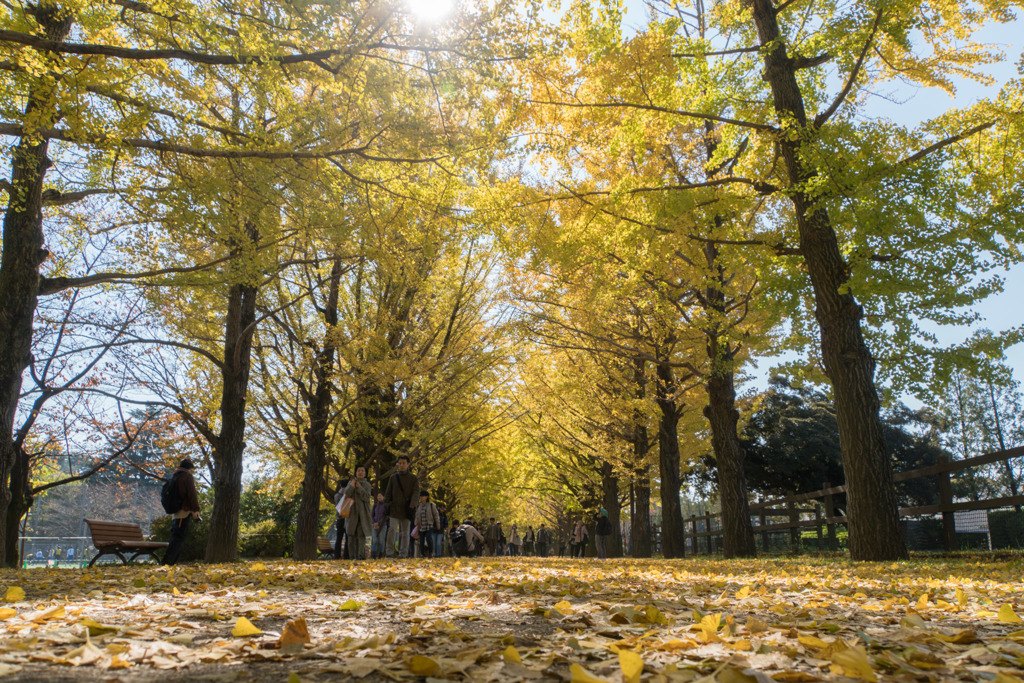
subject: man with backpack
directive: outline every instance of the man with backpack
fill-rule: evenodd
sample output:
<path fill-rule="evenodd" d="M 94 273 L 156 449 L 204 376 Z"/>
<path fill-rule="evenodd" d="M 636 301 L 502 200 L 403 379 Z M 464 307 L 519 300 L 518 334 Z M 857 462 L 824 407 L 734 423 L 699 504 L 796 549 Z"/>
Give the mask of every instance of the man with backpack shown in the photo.
<path fill-rule="evenodd" d="M 606 539 L 612 532 L 612 526 L 608 516 L 608 511 L 602 507 L 599 512 L 596 523 L 595 535 L 597 557 L 600 559 L 607 559 Z"/>
<path fill-rule="evenodd" d="M 536 540 L 537 554 L 540 557 L 548 557 L 548 547 L 551 540 L 551 534 L 544 524 L 542 524 L 537 532 Z"/>
<path fill-rule="evenodd" d="M 162 564 L 169 566 L 176 564 L 185 544 L 191 519 L 200 519 L 200 507 L 194 478 L 192 472 L 194 465 L 189 458 L 184 458 L 170 478 L 164 485 L 161 492 L 161 502 L 166 512 L 172 515 L 171 536 Z"/>
<path fill-rule="evenodd" d="M 397 470 L 388 480 L 384 495 L 389 513 L 389 524 L 385 552 L 388 559 L 394 558 L 396 537 L 400 546 L 399 557 L 409 557 L 411 524 L 415 511 L 419 490 L 418 478 L 409 471 L 410 461 L 408 456 L 400 455 L 397 461 Z"/>

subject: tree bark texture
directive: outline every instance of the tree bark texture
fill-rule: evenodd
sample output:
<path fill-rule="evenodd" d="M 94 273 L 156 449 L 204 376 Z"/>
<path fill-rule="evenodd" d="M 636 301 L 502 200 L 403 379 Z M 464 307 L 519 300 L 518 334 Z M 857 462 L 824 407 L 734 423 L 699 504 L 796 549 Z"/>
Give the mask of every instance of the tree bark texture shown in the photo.
<path fill-rule="evenodd" d="M 22 519 L 31 507 L 34 499 L 30 478 L 29 454 L 19 445 L 10 476 L 10 501 L 8 506 L 5 520 L 6 532 L 5 539 L 5 549 L 6 567 L 20 567 L 20 561 L 19 538 Z"/>
<path fill-rule="evenodd" d="M 659 460 L 660 488 L 662 508 L 662 553 L 666 559 L 685 557 L 685 533 L 679 496 L 681 487 L 680 454 L 678 435 L 678 423 L 681 417 L 680 408 L 674 395 L 676 387 L 671 366 L 663 362 L 656 365 L 657 381 L 656 401 L 661 411 L 659 423 Z"/>
<path fill-rule="evenodd" d="M 764 77 L 772 91 L 775 110 L 783 127 L 778 143 L 790 185 L 788 193 L 794 205 L 801 251 L 813 288 L 825 370 L 833 386 L 848 498 L 848 522 L 851 559 L 858 560 L 893 560 L 908 557 L 900 529 L 892 468 L 879 413 L 879 401 L 874 381 L 875 362 L 864 341 L 861 326 L 863 311 L 846 286 L 850 275 L 827 210 L 805 189 L 818 173 L 803 161 L 802 147 L 818 131 L 808 122 L 802 94 L 796 78 L 796 68 L 778 28 L 777 11 L 771 0 L 748 0 L 761 44 L 765 46 Z"/>
<path fill-rule="evenodd" d="M 647 460 L 649 447 L 649 441 L 646 417 L 637 409 L 633 416 L 633 470 L 632 475 L 633 507 L 630 528 L 630 542 L 633 557 L 648 558 L 652 555 L 650 509 L 651 486 Z M 635 392 L 635 397 L 641 401 L 646 395 L 645 360 L 636 357 L 633 361 Z"/>
<path fill-rule="evenodd" d="M 705 330 L 707 354 L 710 370 L 706 385 L 708 404 L 704 413 L 709 422 L 717 468 L 723 530 L 723 553 L 725 557 L 752 557 L 756 555 L 756 545 L 749 510 L 748 494 L 744 469 L 745 452 L 740 443 L 737 432 L 739 413 L 736 407 L 735 383 L 732 363 L 737 349 L 721 336 L 720 323 L 726 317 L 725 276 L 716 243 L 708 243 L 705 247 L 705 257 L 711 274 L 710 283 L 704 294 L 704 299 L 712 314 L 711 323 Z"/>
<path fill-rule="evenodd" d="M 606 550 L 608 557 L 623 557 L 623 542 L 620 526 L 619 479 L 614 474 L 613 466 L 607 462 L 601 465 L 602 483 L 602 505 L 608 512 L 608 516 L 612 529 L 612 534 L 606 539 Z M 596 539 L 596 527 L 595 529 L 595 541 Z"/>
<path fill-rule="evenodd" d="M 2 258 L 0 262 L 0 520 L 7 520 L 11 495 L 9 482 L 18 455 L 13 430 L 22 384 L 22 374 L 30 363 L 34 314 L 37 306 L 41 264 L 49 253 L 43 248 L 42 195 L 45 173 L 51 163 L 48 157 L 48 140 L 22 136 L 13 152 L 9 200 L 3 223 Z M 28 93 L 24 119 L 33 121 L 38 128 L 49 128 L 56 114 L 54 91 L 60 78 L 43 79 Z M 44 2 L 31 9 L 46 37 L 53 41 L 63 41 L 70 31 L 71 17 L 52 4 Z M 0 566 L 6 564 L 8 524 L 0 524 Z"/>
<path fill-rule="evenodd" d="M 306 395 L 309 426 L 305 437 L 306 447 L 305 470 L 294 540 L 293 555 L 296 560 L 313 560 L 318 557 L 317 543 L 321 497 L 326 488 L 328 429 L 333 398 L 330 380 L 334 370 L 336 350 L 330 331 L 338 323 L 338 302 L 342 267 L 340 258 L 335 257 L 330 278 L 327 303 L 323 311 L 327 331 L 322 346 L 316 356 L 314 372 L 316 383 L 313 394 Z"/>
<path fill-rule="evenodd" d="M 250 372 L 252 339 L 255 331 L 257 286 L 244 282 L 237 282 L 229 288 L 225 333 L 222 398 L 220 408 L 221 430 L 213 449 L 213 483 L 214 501 L 205 556 L 206 562 L 229 562 L 237 559 L 240 503 L 242 484 L 246 403 Z M 258 241 L 258 235 L 254 226 L 248 225 L 245 236 L 255 245 Z"/>

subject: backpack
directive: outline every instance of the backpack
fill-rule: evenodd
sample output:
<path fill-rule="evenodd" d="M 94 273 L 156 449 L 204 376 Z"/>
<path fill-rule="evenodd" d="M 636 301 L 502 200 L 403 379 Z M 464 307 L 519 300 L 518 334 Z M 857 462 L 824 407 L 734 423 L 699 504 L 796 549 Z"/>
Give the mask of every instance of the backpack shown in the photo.
<path fill-rule="evenodd" d="M 596 532 L 599 535 L 610 535 L 612 531 L 610 520 L 605 516 L 600 516 L 597 521 L 597 525 Z"/>
<path fill-rule="evenodd" d="M 457 557 L 467 555 L 469 554 L 468 544 L 465 531 L 460 528 L 451 534 L 452 552 Z"/>
<path fill-rule="evenodd" d="M 181 510 L 184 502 L 181 496 L 178 483 L 178 479 L 176 475 L 172 475 L 170 479 L 166 480 L 162 487 L 161 494 L 161 505 L 167 514 L 175 514 Z"/>

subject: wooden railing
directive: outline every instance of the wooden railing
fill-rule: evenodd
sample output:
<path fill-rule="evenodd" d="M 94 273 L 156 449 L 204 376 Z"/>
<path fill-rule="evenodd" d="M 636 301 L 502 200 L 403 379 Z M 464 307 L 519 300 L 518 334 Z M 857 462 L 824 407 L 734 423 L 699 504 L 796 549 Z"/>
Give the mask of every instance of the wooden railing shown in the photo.
<path fill-rule="evenodd" d="M 846 524 L 846 516 L 835 514 L 835 496 L 846 492 L 846 486 L 832 486 L 826 482 L 820 490 L 792 495 L 783 498 L 749 503 L 750 513 L 758 522 L 753 526 L 755 534 L 761 535 L 762 547 L 769 547 L 769 534 L 790 530 L 790 547 L 799 548 L 802 528 L 816 528 L 820 547 L 837 548 L 836 524 Z M 1024 447 L 1017 447 L 967 459 L 942 462 L 934 465 L 894 474 L 894 481 L 899 482 L 927 477 L 936 476 L 939 504 L 900 508 L 900 517 L 942 514 L 943 539 L 946 550 L 955 548 L 955 512 L 973 510 L 987 510 L 1010 507 L 1024 506 L 1024 495 L 1008 496 L 975 501 L 953 502 L 950 473 L 1024 456 Z M 721 517 L 717 512 L 684 518 L 684 538 L 690 540 L 692 552 L 714 553 L 721 542 L 722 530 L 712 528 L 712 522 Z M 802 503 L 821 500 L 821 504 L 810 507 L 799 507 Z M 813 514 L 813 519 L 801 517 Z"/>

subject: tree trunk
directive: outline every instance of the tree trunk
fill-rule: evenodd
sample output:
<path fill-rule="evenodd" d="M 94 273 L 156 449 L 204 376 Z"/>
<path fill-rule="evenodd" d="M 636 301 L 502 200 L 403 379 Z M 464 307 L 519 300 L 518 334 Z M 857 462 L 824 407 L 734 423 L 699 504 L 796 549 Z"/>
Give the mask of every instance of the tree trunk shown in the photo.
<path fill-rule="evenodd" d="M 309 421 L 309 427 L 305 436 L 306 446 L 305 472 L 295 531 L 293 555 L 296 560 L 315 560 L 318 554 L 317 543 L 321 495 L 326 489 L 326 479 L 328 431 L 333 400 L 330 381 L 335 365 L 335 346 L 331 336 L 331 328 L 337 325 L 339 292 L 342 267 L 340 258 L 335 257 L 332 268 L 327 303 L 323 311 L 327 331 L 324 336 L 323 345 L 316 356 L 314 372 L 316 380 L 315 393 L 306 396 Z"/>
<path fill-rule="evenodd" d="M 750 515 L 744 468 L 745 453 L 737 435 L 739 413 L 735 405 L 736 398 L 732 363 L 736 349 L 721 338 L 720 323 L 726 315 L 725 286 L 725 274 L 716 244 L 710 241 L 704 248 L 707 264 L 711 273 L 711 285 L 706 288 L 704 299 L 712 314 L 710 324 L 705 330 L 707 354 L 710 370 L 706 385 L 709 402 L 704 413 L 709 422 L 717 468 L 723 532 L 723 553 L 725 557 L 756 557 L 756 547 Z"/>
<path fill-rule="evenodd" d="M 608 557 L 622 557 L 622 536 L 620 526 L 619 480 L 614 474 L 612 464 L 605 462 L 601 466 L 602 482 L 602 504 L 608 513 L 608 518 L 612 528 L 612 534 L 606 539 L 606 549 Z"/>
<path fill-rule="evenodd" d="M 31 488 L 29 458 L 28 454 L 23 448 L 18 447 L 14 464 L 10 476 L 10 501 L 6 512 L 5 556 L 6 566 L 15 568 L 20 566 L 19 538 L 22 519 L 29 510 L 34 500 Z"/>
<path fill-rule="evenodd" d="M 723 535 L 723 553 L 725 557 L 755 557 L 756 547 L 750 515 L 747 490 L 743 465 L 745 454 L 737 435 L 738 412 L 735 407 L 735 390 L 732 372 L 720 372 L 711 375 L 707 381 L 709 404 L 704 411 L 711 427 L 713 449 L 717 464 Z"/>
<path fill-rule="evenodd" d="M 634 496 L 630 532 L 630 542 L 633 557 L 649 558 L 652 554 L 650 510 L 650 500 L 651 490 L 649 470 L 647 461 L 649 446 L 646 416 L 639 410 L 635 410 L 633 416 L 633 475 L 632 487 Z M 646 395 L 645 360 L 636 357 L 633 361 L 634 371 L 635 399 L 642 400 Z"/>
<path fill-rule="evenodd" d="M 3 222 L 2 259 L 0 263 L 0 402 L 0 519 L 7 520 L 11 495 L 9 483 L 18 453 L 13 432 L 24 370 L 30 364 L 34 314 L 37 306 L 40 268 L 48 253 L 44 248 L 41 207 L 44 176 L 51 163 L 48 157 L 48 139 L 21 137 L 13 155 L 8 207 Z M 23 120 L 33 122 L 26 132 L 35 127 L 45 129 L 52 125 L 56 112 L 54 106 L 56 88 L 59 78 L 41 78 L 28 94 Z M 47 39 L 62 42 L 70 31 L 72 17 L 46 1 L 25 12 L 34 15 Z M 0 566 L 5 566 L 9 532 L 7 524 L 0 524 Z"/>
<path fill-rule="evenodd" d="M 667 559 L 685 557 L 685 534 L 679 497 L 681 487 L 680 454 L 678 435 L 678 423 L 681 416 L 675 393 L 676 387 L 671 367 L 665 362 L 659 362 L 656 367 L 658 379 L 656 400 L 662 413 L 659 423 L 659 460 L 660 488 L 662 508 L 662 554 Z"/>
<path fill-rule="evenodd" d="M 205 556 L 206 562 L 228 562 L 236 560 L 238 555 L 239 508 L 242 483 L 246 403 L 251 364 L 251 347 L 255 330 L 257 287 L 243 282 L 237 282 L 230 287 L 225 332 L 222 399 L 220 408 L 221 430 L 213 449 L 213 480 L 214 502 L 210 520 L 210 529 Z M 245 235 L 253 246 L 259 241 L 255 226 L 249 224 Z"/>
<path fill-rule="evenodd" d="M 908 557 L 900 527 L 891 463 L 883 432 L 874 377 L 875 364 L 861 332 L 862 309 L 847 288 L 849 273 L 827 211 L 809 187 L 818 173 L 803 161 L 803 147 L 817 129 L 808 123 L 794 63 L 788 55 L 777 22 L 777 11 L 771 0 L 750 0 L 754 22 L 764 51 L 764 77 L 772 90 L 775 110 L 785 129 L 777 140 L 790 185 L 788 193 L 794 205 L 801 250 L 814 293 L 824 367 L 833 386 L 848 498 L 848 522 L 851 559 L 858 560 L 894 560 Z"/>

